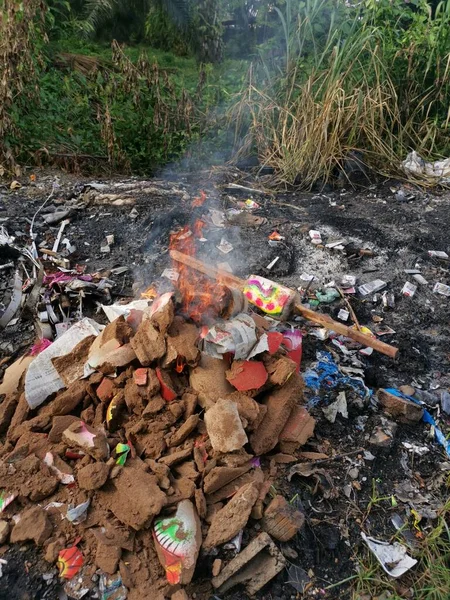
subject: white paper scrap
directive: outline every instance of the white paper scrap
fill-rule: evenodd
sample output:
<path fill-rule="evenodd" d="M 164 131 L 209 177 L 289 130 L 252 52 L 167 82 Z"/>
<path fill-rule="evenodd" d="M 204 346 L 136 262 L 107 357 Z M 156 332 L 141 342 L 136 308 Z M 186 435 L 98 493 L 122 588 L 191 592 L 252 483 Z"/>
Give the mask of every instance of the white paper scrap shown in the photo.
<path fill-rule="evenodd" d="M 149 304 L 148 300 L 137 300 L 127 304 L 123 304 L 101 305 L 101 306 L 107 317 L 110 322 L 114 321 L 114 320 L 123 315 L 126 317 L 129 316 L 132 309 L 144 311 L 143 310 L 147 309 Z"/>
<path fill-rule="evenodd" d="M 233 250 L 233 248 L 232 244 L 228 242 L 225 238 L 222 238 L 220 243 L 217 247 L 222 253 L 227 254 Z"/>
<path fill-rule="evenodd" d="M 386 573 L 392 577 L 397 578 L 401 576 L 414 566 L 418 562 L 408 555 L 406 548 L 397 542 L 391 544 L 366 536 L 364 532 L 361 532 L 361 536 L 377 559 Z"/>
<path fill-rule="evenodd" d="M 338 315 L 337 315 L 340 320 L 347 321 L 349 317 L 350 314 L 348 310 L 344 309 L 340 309 Z"/>
<path fill-rule="evenodd" d="M 340 392 L 336 400 L 331 404 L 326 407 L 323 407 L 322 410 L 325 416 L 329 422 L 334 423 L 338 414 L 341 414 L 344 418 L 348 419 L 348 413 L 346 396 L 345 392 Z"/>
<path fill-rule="evenodd" d="M 268 337 L 266 333 L 264 333 L 255 345 L 246 359 L 249 360 L 255 356 L 262 353 L 263 352 L 269 351 Z"/>
<path fill-rule="evenodd" d="M 168 279 L 173 282 L 177 282 L 180 276 L 179 272 L 177 270 L 173 269 L 166 268 L 162 273 L 162 277 L 164 277 Z"/>
<path fill-rule="evenodd" d="M 25 378 L 25 397 L 31 409 L 38 407 L 52 394 L 65 387 L 64 383 L 58 374 L 51 361 L 52 358 L 62 356 L 68 353 L 80 342 L 88 336 L 93 335 L 97 336 L 100 332 L 101 328 L 96 322 L 88 318 L 84 318 L 72 326 L 68 331 L 58 338 L 47 348 L 37 356 L 29 366 Z"/>

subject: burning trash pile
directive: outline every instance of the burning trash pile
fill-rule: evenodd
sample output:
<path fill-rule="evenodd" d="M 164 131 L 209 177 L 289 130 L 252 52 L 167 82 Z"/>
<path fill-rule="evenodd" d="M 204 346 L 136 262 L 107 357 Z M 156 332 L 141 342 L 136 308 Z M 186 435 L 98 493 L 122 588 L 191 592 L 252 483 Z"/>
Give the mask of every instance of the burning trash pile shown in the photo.
<path fill-rule="evenodd" d="M 0 476 L 1 512 L 8 529 L 2 539 L 12 543 L 32 541 L 40 547 L 47 561 L 58 565 L 68 597 L 81 598 L 92 589 L 92 575 L 100 568 L 101 598 L 162 598 L 191 582 L 200 554 L 214 564 L 212 586 L 222 592 L 242 582 L 252 594 L 283 569 L 287 563 L 273 541 L 291 539 L 302 526 L 305 518 L 282 497 L 269 495 L 274 473 L 263 458 L 273 451 L 293 453 L 313 434 L 314 422 L 303 405 L 303 381 L 299 373 L 301 354 L 301 332 L 280 330 L 281 324 L 248 311 L 245 292 L 228 292 L 227 305 L 232 313 L 212 321 L 208 307 L 182 289 L 183 272 L 180 268 L 180 295 L 169 292 L 155 298 L 149 307 L 118 317 L 104 328 L 86 317 L 25 363 L 15 389 L 7 394 L 0 406 L 0 430 L 6 437 L 1 452 Z M 224 548 L 240 549 L 243 532 L 250 519 L 260 523 L 260 531 L 237 557 L 221 567 Z M 208 315 L 201 326 L 198 310 Z M 276 305 L 265 308 L 276 314 Z M 199 293 L 204 304 L 207 292 Z"/>
<path fill-rule="evenodd" d="M 348 418 L 354 398 L 367 412 L 377 405 L 389 418 L 377 414 L 366 442 L 375 451 L 392 450 L 397 424 L 416 425 L 420 420 L 430 425 L 432 434 L 450 457 L 450 445 L 413 387 L 378 389 L 377 397 L 365 384 L 362 360 L 375 350 L 394 359 L 399 351 L 359 324 L 346 294 L 355 293 L 356 278 L 348 275 L 337 287 L 314 293 L 314 277 L 305 274 L 298 292 L 256 274 L 240 280 L 222 262 L 217 268 L 198 259 L 198 247 L 206 241 L 208 216 L 171 233 L 169 252 L 172 264 L 138 299 L 128 304 L 111 304 L 112 281 L 104 273 L 85 274 L 78 265 L 55 265 L 45 273 L 34 247 L 21 251 L 4 229 L 0 242 L 16 251 L 18 281 L 5 322 L 17 313 L 27 267 L 33 271 L 25 302 L 56 335 L 43 335 L 30 353 L 7 368 L 0 390 L 0 544 L 34 542 L 53 570 L 57 568 L 68 598 L 187 600 L 205 584 L 205 598 L 242 586 L 250 597 L 285 569 L 301 591 L 298 572 L 292 575 L 286 543 L 306 529 L 304 507 L 280 494 L 280 470 L 291 464 L 286 478 L 311 477 L 325 500 L 334 501 L 362 488 L 357 480 L 343 487 L 341 495 L 323 462 L 358 455 L 351 470 L 356 479 L 363 463 L 376 457 L 362 448 L 341 455 L 301 451 L 308 442 L 315 451 L 327 447 L 311 444 L 318 414 L 331 423 Z M 404 549 L 362 534 L 364 541 L 391 577 L 399 577 L 416 563 Z M 319 342 L 328 341 L 311 364 L 300 374 L 304 333 Z M 82 307 L 87 295 L 97 300 L 110 322 L 105 326 L 88 317 Z M 341 308 L 336 320 L 312 308 L 339 300 L 349 309 Z M 384 287 L 377 280 L 358 288 L 362 296 L 376 293 Z M 363 431 L 369 415 L 360 415 L 354 422 Z M 424 451 L 417 443 L 403 442 L 409 452 Z M 191 205 L 201 210 L 206 197 L 203 193 Z M 221 238 L 219 252 L 228 253 L 227 239 Z M 310 231 L 313 245 L 321 239 L 320 232 Z M 281 235 L 275 232 L 269 236 L 272 243 L 279 243 Z"/>

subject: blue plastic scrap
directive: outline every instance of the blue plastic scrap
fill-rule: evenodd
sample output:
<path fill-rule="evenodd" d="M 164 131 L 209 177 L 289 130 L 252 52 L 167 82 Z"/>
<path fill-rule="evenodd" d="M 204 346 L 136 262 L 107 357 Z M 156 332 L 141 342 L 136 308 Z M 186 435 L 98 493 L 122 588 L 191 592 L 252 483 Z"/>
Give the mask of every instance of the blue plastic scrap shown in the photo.
<path fill-rule="evenodd" d="M 373 393 L 364 383 L 361 378 L 347 376 L 342 373 L 330 353 L 324 351 L 320 351 L 316 353 L 317 362 L 303 374 L 306 387 L 313 391 L 315 395 L 309 399 L 308 405 L 313 407 L 320 399 L 319 394 L 320 390 L 329 391 L 338 387 L 341 388 L 345 387 L 353 389 L 362 399 L 370 399 Z"/>
<path fill-rule="evenodd" d="M 445 450 L 448 456 L 450 457 L 450 441 L 448 441 L 442 431 L 438 427 L 435 420 L 431 414 L 426 410 L 424 411 L 422 419 L 424 422 L 433 426 L 436 440 Z M 399 390 L 395 388 L 387 388 L 386 391 L 394 396 L 409 400 L 416 404 L 423 405 L 424 403 L 411 396 L 404 394 Z"/>

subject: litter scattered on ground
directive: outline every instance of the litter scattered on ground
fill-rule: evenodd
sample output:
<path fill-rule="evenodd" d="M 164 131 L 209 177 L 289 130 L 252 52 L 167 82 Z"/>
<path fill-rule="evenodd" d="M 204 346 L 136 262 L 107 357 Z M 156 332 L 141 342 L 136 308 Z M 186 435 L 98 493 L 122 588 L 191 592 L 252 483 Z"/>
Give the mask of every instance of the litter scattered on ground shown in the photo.
<path fill-rule="evenodd" d="M 415 179 L 431 180 L 435 182 L 446 183 L 450 182 L 450 158 L 444 160 L 436 161 L 432 163 L 426 161 L 419 156 L 416 151 L 411 151 L 402 163 L 402 168 L 407 175 L 412 175 Z"/>
<path fill-rule="evenodd" d="M 407 549 L 397 542 L 390 544 L 386 542 L 383 542 L 367 536 L 362 531 L 361 536 L 377 559 L 386 573 L 394 578 L 400 577 L 417 564 L 417 560 L 410 557 L 407 553 Z"/>
<path fill-rule="evenodd" d="M 10 222 L 0 230 L 0 280 L 9 282 L 0 318 L 5 333 L 26 328 L 38 336 L 6 352 L 0 394 L 0 538 L 5 551 L 0 584 L 10 585 L 11 565 L 18 566 L 14 553 L 20 544 L 42 560 L 55 572 L 55 589 L 71 598 L 122 600 L 142 597 L 203 600 L 253 596 L 263 590 L 285 600 L 295 593 L 322 595 L 320 582 L 335 558 L 340 569 L 350 569 L 350 555 L 362 549 L 361 537 L 389 577 L 400 577 L 415 565 L 415 546 L 404 531 L 424 532 L 438 514 L 437 492 L 446 472 L 442 449 L 449 455 L 450 382 L 444 368 L 420 368 L 420 361 L 431 360 L 410 323 L 405 333 L 402 315 L 445 310 L 450 292 L 446 247 L 440 239 L 423 241 L 423 251 L 405 261 L 391 274 L 374 238 L 367 241 L 312 218 L 307 225 L 272 216 L 266 195 L 252 187 L 226 184 L 227 193 L 258 194 L 258 202 L 227 197 L 220 208 L 205 192 L 193 198 L 180 186 L 129 181 L 119 185 L 91 184 L 61 206 L 54 193 L 30 226 L 37 234 L 27 240 Z M 149 218 L 134 192 L 145 188 L 162 199 L 161 213 L 148 220 L 146 263 L 118 251 L 127 245 L 108 219 L 95 239 L 77 234 L 74 225 L 87 209 L 97 222 L 114 209 L 128 225 Z M 379 541 L 379 515 L 344 526 L 345 510 L 365 511 L 375 490 L 382 498 L 382 486 L 398 518 L 388 524 L 407 545 Z M 415 204 L 420 193 L 411 194 L 406 184 L 389 195 L 399 203 Z M 82 247 L 96 254 L 96 266 L 78 262 Z M 326 197 L 326 211 L 338 210 L 346 200 Z M 441 333 L 430 323 L 429 332 L 442 350 Z M 178 200 L 173 209 L 164 208 L 170 193 Z M 8 193 L 22 193 L 23 187 L 13 187 Z"/>

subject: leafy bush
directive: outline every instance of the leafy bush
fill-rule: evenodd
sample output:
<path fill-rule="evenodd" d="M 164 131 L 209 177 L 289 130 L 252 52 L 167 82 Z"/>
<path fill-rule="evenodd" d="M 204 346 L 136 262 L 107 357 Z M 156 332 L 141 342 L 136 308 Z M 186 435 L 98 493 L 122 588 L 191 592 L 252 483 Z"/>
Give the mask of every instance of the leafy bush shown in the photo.
<path fill-rule="evenodd" d="M 18 104 L 10 114 L 14 126 L 7 138 L 17 163 L 57 164 L 72 170 L 129 171 L 140 173 L 150 173 L 165 163 L 175 161 L 189 150 L 204 151 L 200 141 L 210 132 L 216 146 L 219 142 L 216 136 L 223 126 L 223 105 L 227 105 L 229 89 L 237 91 L 242 82 L 245 69 L 239 62 L 229 62 L 219 67 L 206 66 L 199 68 L 194 59 L 177 57 L 172 54 L 142 47 L 124 48 L 115 42 L 112 50 L 106 46 L 72 39 L 54 43 L 46 48 L 46 61 L 42 66 L 35 102 Z M 220 138 L 230 145 L 223 131 Z"/>
<path fill-rule="evenodd" d="M 46 39 L 44 27 L 45 19 L 45 10 L 43 11 L 39 0 L 31 0 L 25 3 L 13 0 L 0 2 L 0 157 L 0 176 L 8 170 L 20 171 L 16 159 L 16 150 L 14 146 L 14 140 L 20 115 L 29 105 L 37 100 L 39 71 L 41 64 L 41 51 Z"/>

